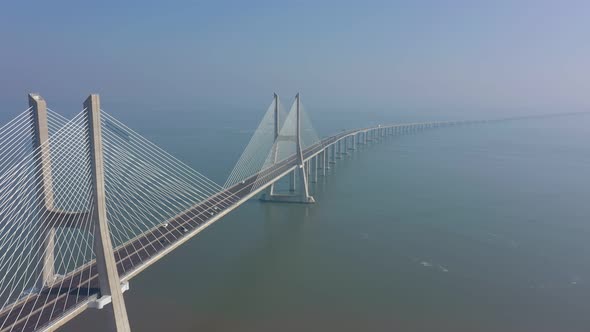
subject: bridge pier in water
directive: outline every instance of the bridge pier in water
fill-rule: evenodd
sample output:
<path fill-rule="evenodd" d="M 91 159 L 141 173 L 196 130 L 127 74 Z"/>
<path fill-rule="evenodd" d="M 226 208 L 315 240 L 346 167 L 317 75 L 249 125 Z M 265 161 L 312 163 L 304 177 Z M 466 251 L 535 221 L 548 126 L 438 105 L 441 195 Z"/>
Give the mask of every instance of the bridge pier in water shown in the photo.
<path fill-rule="evenodd" d="M 336 162 L 336 146 L 337 145 L 333 144 L 330 146 L 331 152 L 331 158 L 329 162 L 329 164 L 335 164 Z"/>
<path fill-rule="evenodd" d="M 312 165 L 312 167 L 310 167 L 310 173 L 311 171 L 313 175 L 312 179 L 312 183 L 317 183 L 318 179 L 318 155 L 317 155 L 311 159 L 310 162 Z"/>
<path fill-rule="evenodd" d="M 324 148 L 321 155 L 322 156 L 321 161 L 322 159 L 322 165 L 321 167 L 323 172 L 323 176 L 325 177 L 327 172 L 327 169 L 329 169 L 327 161 L 326 162 L 327 156 L 327 148 Z"/>
<path fill-rule="evenodd" d="M 296 171 L 294 170 L 289 173 L 289 184 L 290 182 L 289 191 L 291 192 L 295 192 L 296 188 L 296 180 L 295 182 L 296 175 Z"/>
<path fill-rule="evenodd" d="M 348 146 L 349 136 L 348 136 L 343 139 L 344 143 L 344 151 L 341 153 L 344 155 L 348 155 Z"/>

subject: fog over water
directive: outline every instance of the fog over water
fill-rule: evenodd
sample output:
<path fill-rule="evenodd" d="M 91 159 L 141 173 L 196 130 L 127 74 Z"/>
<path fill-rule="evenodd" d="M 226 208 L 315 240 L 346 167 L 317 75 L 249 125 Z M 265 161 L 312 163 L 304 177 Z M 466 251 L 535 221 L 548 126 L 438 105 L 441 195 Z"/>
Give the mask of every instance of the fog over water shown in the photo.
<path fill-rule="evenodd" d="M 77 107 L 91 91 L 101 93 L 105 102 L 166 106 L 198 104 L 206 107 L 246 105 L 250 110 L 266 101 L 266 95 L 275 91 L 284 95 L 300 90 L 314 108 L 356 111 L 404 109 L 420 112 L 457 109 L 466 112 L 501 109 L 533 113 L 569 109 L 589 109 L 588 88 L 590 84 L 590 43 L 585 42 L 590 27 L 587 14 L 590 10 L 589 1 L 503 0 L 483 3 L 464 0 L 445 1 L 373 0 L 360 2 L 335 0 L 286 2 L 261 0 L 245 1 L 125 1 L 105 0 L 91 3 L 71 1 L 59 2 L 35 1 L 33 11 L 29 2 L 11 1 L 5 5 L 0 23 L 0 74 L 0 103 L 7 111 L 19 106 L 25 92 L 41 92 L 48 101 Z"/>

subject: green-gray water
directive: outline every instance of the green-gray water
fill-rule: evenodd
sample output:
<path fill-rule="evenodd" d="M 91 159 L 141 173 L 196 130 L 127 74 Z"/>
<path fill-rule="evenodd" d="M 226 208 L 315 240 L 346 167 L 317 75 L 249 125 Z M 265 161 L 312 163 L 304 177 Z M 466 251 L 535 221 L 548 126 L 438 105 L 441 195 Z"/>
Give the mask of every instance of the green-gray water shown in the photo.
<path fill-rule="evenodd" d="M 590 327 L 590 175 L 590 116 L 578 116 L 437 129 L 393 138 L 360 149 L 331 169 L 328 176 L 311 187 L 318 204 L 311 206 L 261 203 L 254 199 L 203 232 L 131 281 L 131 290 L 125 295 L 132 328 L 136 331 L 556 331 L 588 331 Z M 256 123 L 225 126 L 221 132 L 205 127 L 151 130 L 149 124 L 140 132 L 215 180 L 222 183 Z M 63 331 L 102 331 L 106 325 L 104 312 L 89 310 L 67 325 Z M 325 135 L 337 130 L 326 125 Z M 326 119 L 315 119 L 319 124 L 330 122 Z M 228 153 L 214 153 L 217 147 Z"/>

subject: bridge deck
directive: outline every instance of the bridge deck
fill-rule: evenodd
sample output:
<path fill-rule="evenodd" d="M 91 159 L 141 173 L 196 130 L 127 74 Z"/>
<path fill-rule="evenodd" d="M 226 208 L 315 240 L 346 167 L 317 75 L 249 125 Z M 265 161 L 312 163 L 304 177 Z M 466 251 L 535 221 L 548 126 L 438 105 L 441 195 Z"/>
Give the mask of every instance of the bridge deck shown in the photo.
<path fill-rule="evenodd" d="M 295 154 L 293 156 L 274 165 L 231 187 L 221 191 L 202 201 L 162 224 L 168 224 L 156 227 L 116 249 L 114 254 L 117 262 L 117 268 L 122 281 L 126 281 L 223 216 L 237 207 L 294 168 Z M 29 331 L 51 329 L 59 326 L 86 308 L 90 302 L 100 295 L 95 263 L 91 262 L 57 281 L 60 287 L 46 287 L 39 292 L 27 296 L 0 312 L 0 332 L 15 331 Z M 329 146 L 348 136 L 374 129 L 397 127 L 395 126 L 375 127 L 346 131 L 324 139 L 318 144 L 304 150 L 304 159 L 307 160 Z M 438 122 L 403 124 L 398 126 L 405 129 L 453 125 L 488 121 L 459 121 L 457 122 Z M 553 115 L 499 119 L 494 121 L 502 121 L 538 117 L 548 117 Z M 581 113 L 568 113 L 563 115 L 572 115 Z"/>
<path fill-rule="evenodd" d="M 243 183 L 239 183 L 206 199 L 166 222 L 168 226 L 159 226 L 128 242 L 115 250 L 118 271 L 122 280 L 127 280 L 167 253 L 168 249 L 183 240 L 194 235 L 224 214 L 236 208 L 249 198 L 272 183 L 294 167 L 295 155 L 286 159 L 247 179 Z M 68 287 L 46 287 L 36 294 L 32 294 L 0 313 L 0 325 L 4 327 L 0 332 L 11 331 L 33 331 L 44 328 L 78 310 L 86 308 L 89 302 L 96 299 L 100 293 L 95 263 L 93 262 L 55 282 Z M 346 131 L 325 139 L 304 151 L 304 160 L 309 159 L 326 147 L 351 134 L 362 131 Z M 28 315 L 20 316 L 28 311 Z"/>

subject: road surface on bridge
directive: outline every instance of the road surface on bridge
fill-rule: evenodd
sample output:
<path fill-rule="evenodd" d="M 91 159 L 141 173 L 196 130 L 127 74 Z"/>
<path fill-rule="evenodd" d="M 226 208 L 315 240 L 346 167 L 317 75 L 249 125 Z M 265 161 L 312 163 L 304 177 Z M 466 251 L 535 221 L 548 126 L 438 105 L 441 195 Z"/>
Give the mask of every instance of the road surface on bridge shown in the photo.
<path fill-rule="evenodd" d="M 115 255 L 118 271 L 122 281 L 127 281 L 180 245 L 270 185 L 291 171 L 296 167 L 296 154 L 293 155 L 230 187 L 213 195 L 158 226 L 115 249 Z M 55 281 L 60 287 L 46 287 L 39 292 L 25 296 L 18 302 L 0 313 L 0 325 L 4 327 L 0 332 L 15 331 L 32 331 L 58 327 L 87 308 L 90 302 L 95 301 L 99 294 L 99 287 L 96 267 L 94 261 Z M 303 151 L 305 162 L 331 145 L 348 136 L 383 127 L 374 127 L 342 132 L 324 139 Z M 21 317 L 21 314 L 29 312 L 28 315 Z"/>

